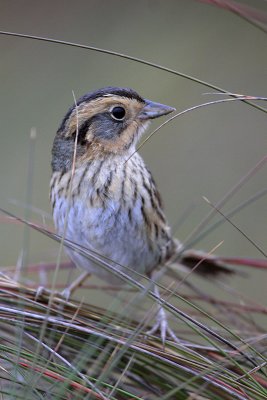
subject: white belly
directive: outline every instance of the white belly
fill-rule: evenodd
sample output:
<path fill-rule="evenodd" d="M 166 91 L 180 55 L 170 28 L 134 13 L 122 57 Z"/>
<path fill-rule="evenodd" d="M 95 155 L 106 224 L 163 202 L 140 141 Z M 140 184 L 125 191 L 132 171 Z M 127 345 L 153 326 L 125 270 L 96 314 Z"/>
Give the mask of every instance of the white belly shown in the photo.
<path fill-rule="evenodd" d="M 103 199 L 104 203 L 97 197 L 95 187 L 90 187 L 90 175 L 80 190 L 80 194 L 74 201 L 70 195 L 70 207 L 68 207 L 68 197 L 63 191 L 54 203 L 53 215 L 57 231 L 60 235 L 109 259 L 111 264 L 125 273 L 131 275 L 136 279 L 141 279 L 133 271 L 143 274 L 149 273 L 157 263 L 159 256 L 160 249 L 156 247 L 152 250 L 150 241 L 148 237 L 141 210 L 141 199 L 137 198 L 134 205 L 131 210 L 131 216 L 129 217 L 129 205 L 120 198 L 120 191 L 115 179 L 113 186 L 115 188 L 110 196 Z M 66 251 L 75 264 L 80 267 L 85 269 L 103 279 L 113 283 L 122 283 L 123 281 L 117 278 L 110 272 L 74 251 L 66 248 Z M 76 177 L 73 182 L 72 192 L 74 195 L 77 188 Z M 117 170 L 116 180 L 122 180 Z M 55 189 L 52 189 L 52 199 L 55 199 Z M 76 171 L 76 176 L 78 181 L 80 171 Z M 67 224 L 64 223 L 67 217 Z M 129 192 L 129 197 L 133 194 Z"/>

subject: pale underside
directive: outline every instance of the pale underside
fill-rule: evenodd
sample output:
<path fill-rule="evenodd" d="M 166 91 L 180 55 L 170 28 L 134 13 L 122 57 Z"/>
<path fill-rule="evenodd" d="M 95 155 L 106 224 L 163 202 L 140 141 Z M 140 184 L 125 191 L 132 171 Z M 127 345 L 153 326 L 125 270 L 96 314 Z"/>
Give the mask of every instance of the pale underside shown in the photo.
<path fill-rule="evenodd" d="M 136 271 L 141 274 L 148 274 L 157 266 L 165 262 L 176 246 L 172 239 L 163 213 L 155 184 L 141 157 L 136 153 L 126 162 L 128 156 L 120 156 L 84 163 L 76 168 L 71 185 L 70 184 L 71 170 L 65 173 L 55 172 L 51 180 L 51 199 L 53 206 L 53 215 L 57 231 L 62 236 L 75 242 L 108 258 L 112 265 L 139 280 L 139 276 L 129 271 Z M 117 278 L 110 272 L 70 249 L 65 250 L 76 265 L 101 278 L 111 283 L 121 284 L 122 280 Z M 139 186 L 144 187 L 141 192 Z M 123 266 L 131 268 L 125 270 Z"/>

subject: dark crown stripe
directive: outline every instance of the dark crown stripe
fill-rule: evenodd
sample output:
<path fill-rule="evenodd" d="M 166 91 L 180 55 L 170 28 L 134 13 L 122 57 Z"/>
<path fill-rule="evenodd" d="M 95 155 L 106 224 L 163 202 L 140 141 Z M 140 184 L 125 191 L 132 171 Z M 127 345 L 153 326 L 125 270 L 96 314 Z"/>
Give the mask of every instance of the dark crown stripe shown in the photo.
<path fill-rule="evenodd" d="M 114 95 L 128 98 L 133 99 L 135 99 L 140 102 L 144 103 L 144 100 L 137 92 L 130 88 L 112 87 L 107 87 L 88 93 L 83 96 L 78 100 L 77 105 L 81 104 L 83 102 L 88 102 L 95 99 L 109 95 Z"/>

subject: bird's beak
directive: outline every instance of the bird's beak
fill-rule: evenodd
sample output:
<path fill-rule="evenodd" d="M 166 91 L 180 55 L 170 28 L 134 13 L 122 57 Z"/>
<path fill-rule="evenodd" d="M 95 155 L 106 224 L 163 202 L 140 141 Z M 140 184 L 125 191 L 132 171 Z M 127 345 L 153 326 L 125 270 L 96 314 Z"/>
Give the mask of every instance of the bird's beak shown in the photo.
<path fill-rule="evenodd" d="M 145 104 L 139 115 L 139 118 L 144 120 L 157 118 L 161 116 L 166 115 L 176 110 L 175 108 L 162 104 L 158 103 L 145 99 Z"/>

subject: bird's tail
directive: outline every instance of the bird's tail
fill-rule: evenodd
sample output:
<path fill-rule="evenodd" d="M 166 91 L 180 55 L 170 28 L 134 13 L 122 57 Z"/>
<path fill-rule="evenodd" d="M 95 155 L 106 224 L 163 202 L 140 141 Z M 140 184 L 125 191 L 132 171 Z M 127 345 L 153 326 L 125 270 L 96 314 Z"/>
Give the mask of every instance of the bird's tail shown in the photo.
<path fill-rule="evenodd" d="M 177 259 L 178 263 L 190 270 L 195 270 L 195 272 L 202 275 L 215 276 L 222 274 L 231 274 L 235 271 L 225 264 L 219 257 L 211 255 L 207 253 L 200 251 L 189 249 L 181 252 L 178 261 Z"/>
<path fill-rule="evenodd" d="M 174 269 L 178 268 L 180 271 L 183 270 L 188 273 L 188 270 L 191 270 L 200 275 L 207 276 L 216 276 L 221 274 L 228 275 L 236 272 L 228 266 L 223 260 L 223 259 L 215 255 L 206 253 L 202 251 L 193 249 L 184 249 L 182 243 L 175 238 L 174 243 L 176 256 L 171 258 L 169 265 Z"/>

